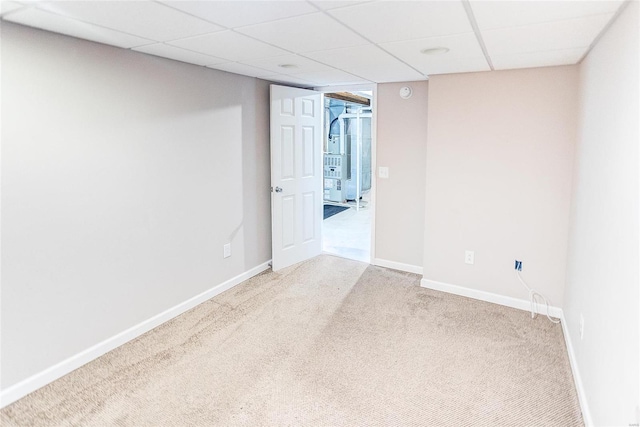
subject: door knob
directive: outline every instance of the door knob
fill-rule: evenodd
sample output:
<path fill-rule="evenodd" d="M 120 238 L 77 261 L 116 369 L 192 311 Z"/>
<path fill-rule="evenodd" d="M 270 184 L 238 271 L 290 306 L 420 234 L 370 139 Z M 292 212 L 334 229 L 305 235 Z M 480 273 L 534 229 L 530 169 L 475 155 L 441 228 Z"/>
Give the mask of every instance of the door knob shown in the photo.
<path fill-rule="evenodd" d="M 284 190 L 280 187 L 275 187 L 275 191 L 276 193 L 280 193 Z"/>

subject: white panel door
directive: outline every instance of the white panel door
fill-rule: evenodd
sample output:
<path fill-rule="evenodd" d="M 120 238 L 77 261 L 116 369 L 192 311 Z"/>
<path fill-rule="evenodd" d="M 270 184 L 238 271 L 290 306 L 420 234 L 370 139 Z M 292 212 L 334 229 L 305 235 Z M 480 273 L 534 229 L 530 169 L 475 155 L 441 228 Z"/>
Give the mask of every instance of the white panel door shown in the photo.
<path fill-rule="evenodd" d="M 322 151 L 322 94 L 313 91 L 275 85 L 271 85 L 271 146 L 272 266 L 275 271 L 313 257 L 322 252 L 321 225 L 323 212 L 322 199 L 322 186 L 323 172 L 321 167 Z"/>

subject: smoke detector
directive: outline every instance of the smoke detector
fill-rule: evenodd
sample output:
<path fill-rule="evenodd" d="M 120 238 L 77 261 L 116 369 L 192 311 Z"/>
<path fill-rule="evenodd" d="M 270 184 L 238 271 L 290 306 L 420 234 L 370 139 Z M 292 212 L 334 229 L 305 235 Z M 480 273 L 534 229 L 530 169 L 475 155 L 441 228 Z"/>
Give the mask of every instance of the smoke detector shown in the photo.
<path fill-rule="evenodd" d="M 412 90 L 410 87 L 406 86 L 405 86 L 401 88 L 399 92 L 399 96 L 404 99 L 409 99 L 412 95 Z"/>

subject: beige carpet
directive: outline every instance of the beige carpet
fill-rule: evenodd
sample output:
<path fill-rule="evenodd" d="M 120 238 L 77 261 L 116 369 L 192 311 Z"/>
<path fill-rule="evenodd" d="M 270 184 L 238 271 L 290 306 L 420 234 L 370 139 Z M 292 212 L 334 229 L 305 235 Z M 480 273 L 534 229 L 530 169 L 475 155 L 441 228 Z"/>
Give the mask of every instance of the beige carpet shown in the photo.
<path fill-rule="evenodd" d="M 541 317 L 533 321 L 526 312 L 419 288 L 419 276 L 329 256 L 322 256 L 277 273 L 265 272 L 104 356 L 0 411 L 1 426 L 413 426 L 423 425 L 478 426 L 568 426 L 583 425 L 560 327 Z"/>

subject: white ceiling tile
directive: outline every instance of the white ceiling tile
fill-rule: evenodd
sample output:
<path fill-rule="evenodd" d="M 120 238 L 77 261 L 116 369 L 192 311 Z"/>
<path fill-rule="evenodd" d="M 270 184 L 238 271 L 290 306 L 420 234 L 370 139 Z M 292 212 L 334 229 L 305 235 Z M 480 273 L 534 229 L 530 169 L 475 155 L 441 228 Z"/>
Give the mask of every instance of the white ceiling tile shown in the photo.
<path fill-rule="evenodd" d="M 269 43 L 297 53 L 300 53 L 366 44 L 365 40 L 323 13 L 319 12 L 312 14 L 240 28 L 238 31 Z"/>
<path fill-rule="evenodd" d="M 370 44 L 361 46 L 335 49 L 307 53 L 304 55 L 323 63 L 340 69 L 347 70 L 354 68 L 360 68 L 368 66 L 377 66 L 396 63 L 397 59 L 387 53 L 375 45 Z"/>
<path fill-rule="evenodd" d="M 226 59 L 230 62 L 241 61 L 281 55 L 287 54 L 287 52 L 277 48 L 229 30 L 220 32 L 178 40 L 169 42 L 169 44 L 213 56 Z"/>
<path fill-rule="evenodd" d="M 380 44 L 381 47 L 402 59 L 406 59 L 411 60 L 436 57 L 451 58 L 464 58 L 482 56 L 483 52 L 474 33 L 466 33 L 457 35 L 438 37 L 432 37 L 407 41 Z M 447 53 L 440 55 L 426 55 L 420 52 L 425 49 L 437 48 L 444 47 L 450 49 Z"/>
<path fill-rule="evenodd" d="M 475 57 L 473 58 L 450 58 L 447 60 L 435 60 L 431 62 L 423 67 L 416 67 L 428 76 L 442 74 L 477 72 L 490 71 L 491 69 L 484 57 Z"/>
<path fill-rule="evenodd" d="M 328 10 L 335 9 L 343 7 L 352 6 L 357 4 L 366 3 L 372 0 L 359 1 L 357 0 L 347 0 L 343 1 L 335 0 L 315 0 L 311 2 L 323 10 Z"/>
<path fill-rule="evenodd" d="M 293 74 L 294 77 L 302 78 L 302 79 L 310 81 L 317 85 L 335 85 L 368 83 L 369 81 L 339 70 L 324 70 L 326 71 L 321 71 Z"/>
<path fill-rule="evenodd" d="M 490 56 L 516 54 L 583 47 L 589 46 L 594 39 L 609 21 L 613 15 L 595 15 L 589 17 L 541 24 L 482 31 L 483 40 Z"/>
<path fill-rule="evenodd" d="M 488 71 L 490 68 L 474 33 L 467 33 L 452 36 L 436 37 L 407 41 L 381 44 L 381 47 L 410 65 L 427 75 L 457 72 Z M 437 55 L 428 55 L 421 53 L 422 49 L 445 47 L 449 49 L 448 53 Z"/>
<path fill-rule="evenodd" d="M 359 68 L 350 69 L 350 72 L 359 77 L 378 83 L 392 82 L 426 80 L 425 76 L 397 60 L 395 63 L 378 66 L 370 66 Z"/>
<path fill-rule="evenodd" d="M 272 72 L 236 62 L 227 62 L 229 63 L 218 64 L 207 66 L 210 68 L 216 69 L 237 74 L 249 76 L 254 77 L 263 77 L 276 74 Z"/>
<path fill-rule="evenodd" d="M 162 1 L 167 5 L 179 9 L 217 24 L 230 28 L 251 25 L 311 13 L 317 12 L 316 8 L 304 1 L 239 1 Z"/>
<path fill-rule="evenodd" d="M 273 74 L 289 83 L 304 86 L 355 83 L 364 79 L 376 82 L 424 80 L 425 75 L 488 70 L 488 65 L 471 29 L 462 1 L 338 1 L 334 0 L 292 1 L 279 0 L 221 1 L 170 0 L 154 1 L 53 1 L 10 0 L 1 2 L 4 20 L 115 46 L 244 75 L 266 78 Z M 532 67 L 576 63 L 624 2 L 620 0 L 598 1 L 498 1 L 470 0 L 488 52 L 496 69 Z M 419 50 L 441 46 L 451 49 L 447 54 L 432 56 L 421 54 Z M 297 64 L 295 69 L 281 68 L 281 64 Z"/>
<path fill-rule="evenodd" d="M 294 84 L 303 87 L 313 87 L 315 83 L 293 76 L 280 74 L 278 75 L 273 75 L 265 77 L 262 77 L 262 79 L 277 83 Z"/>
<path fill-rule="evenodd" d="M 186 14 L 161 4 L 148 1 L 57 1 L 39 4 L 39 7 L 55 13 L 80 20 L 157 41 L 164 41 L 222 30 L 220 26 Z"/>
<path fill-rule="evenodd" d="M 613 0 L 601 1 L 483 1 L 471 0 L 471 6 L 480 29 L 492 29 L 525 25 L 571 19 L 593 15 L 614 13 L 624 1 Z"/>
<path fill-rule="evenodd" d="M 461 1 L 384 1 L 359 5 L 332 10 L 328 12 L 357 32 L 375 43 L 380 43 L 429 37 L 463 33 L 473 31 Z"/>
<path fill-rule="evenodd" d="M 331 70 L 332 68 L 328 66 L 307 58 L 290 54 L 292 55 L 287 55 L 265 58 L 256 60 L 242 61 L 245 64 L 271 71 L 272 74 L 280 74 L 284 73 L 293 74 L 297 74 L 301 73 L 327 70 Z M 281 67 L 281 65 L 295 65 L 295 67 Z"/>
<path fill-rule="evenodd" d="M 173 46 L 161 43 L 153 44 L 139 47 L 132 49 L 140 52 L 184 62 L 199 65 L 211 65 L 226 62 L 225 60 L 207 55 L 183 49 Z"/>
<path fill-rule="evenodd" d="M 92 41 L 124 48 L 128 48 L 153 43 L 153 41 L 78 21 L 58 15 L 33 8 L 28 8 L 10 14 L 2 18 L 8 21 L 24 25 Z"/>
<path fill-rule="evenodd" d="M 6 1 L 2 0 L 4 1 L 0 1 L 0 16 L 24 7 L 22 4 L 11 1 Z"/>
<path fill-rule="evenodd" d="M 576 64 L 584 54 L 587 48 L 577 48 L 575 49 L 566 49 L 560 50 L 539 52 L 500 56 L 502 55 L 492 56 L 492 62 L 496 70 L 550 66 Z"/>

